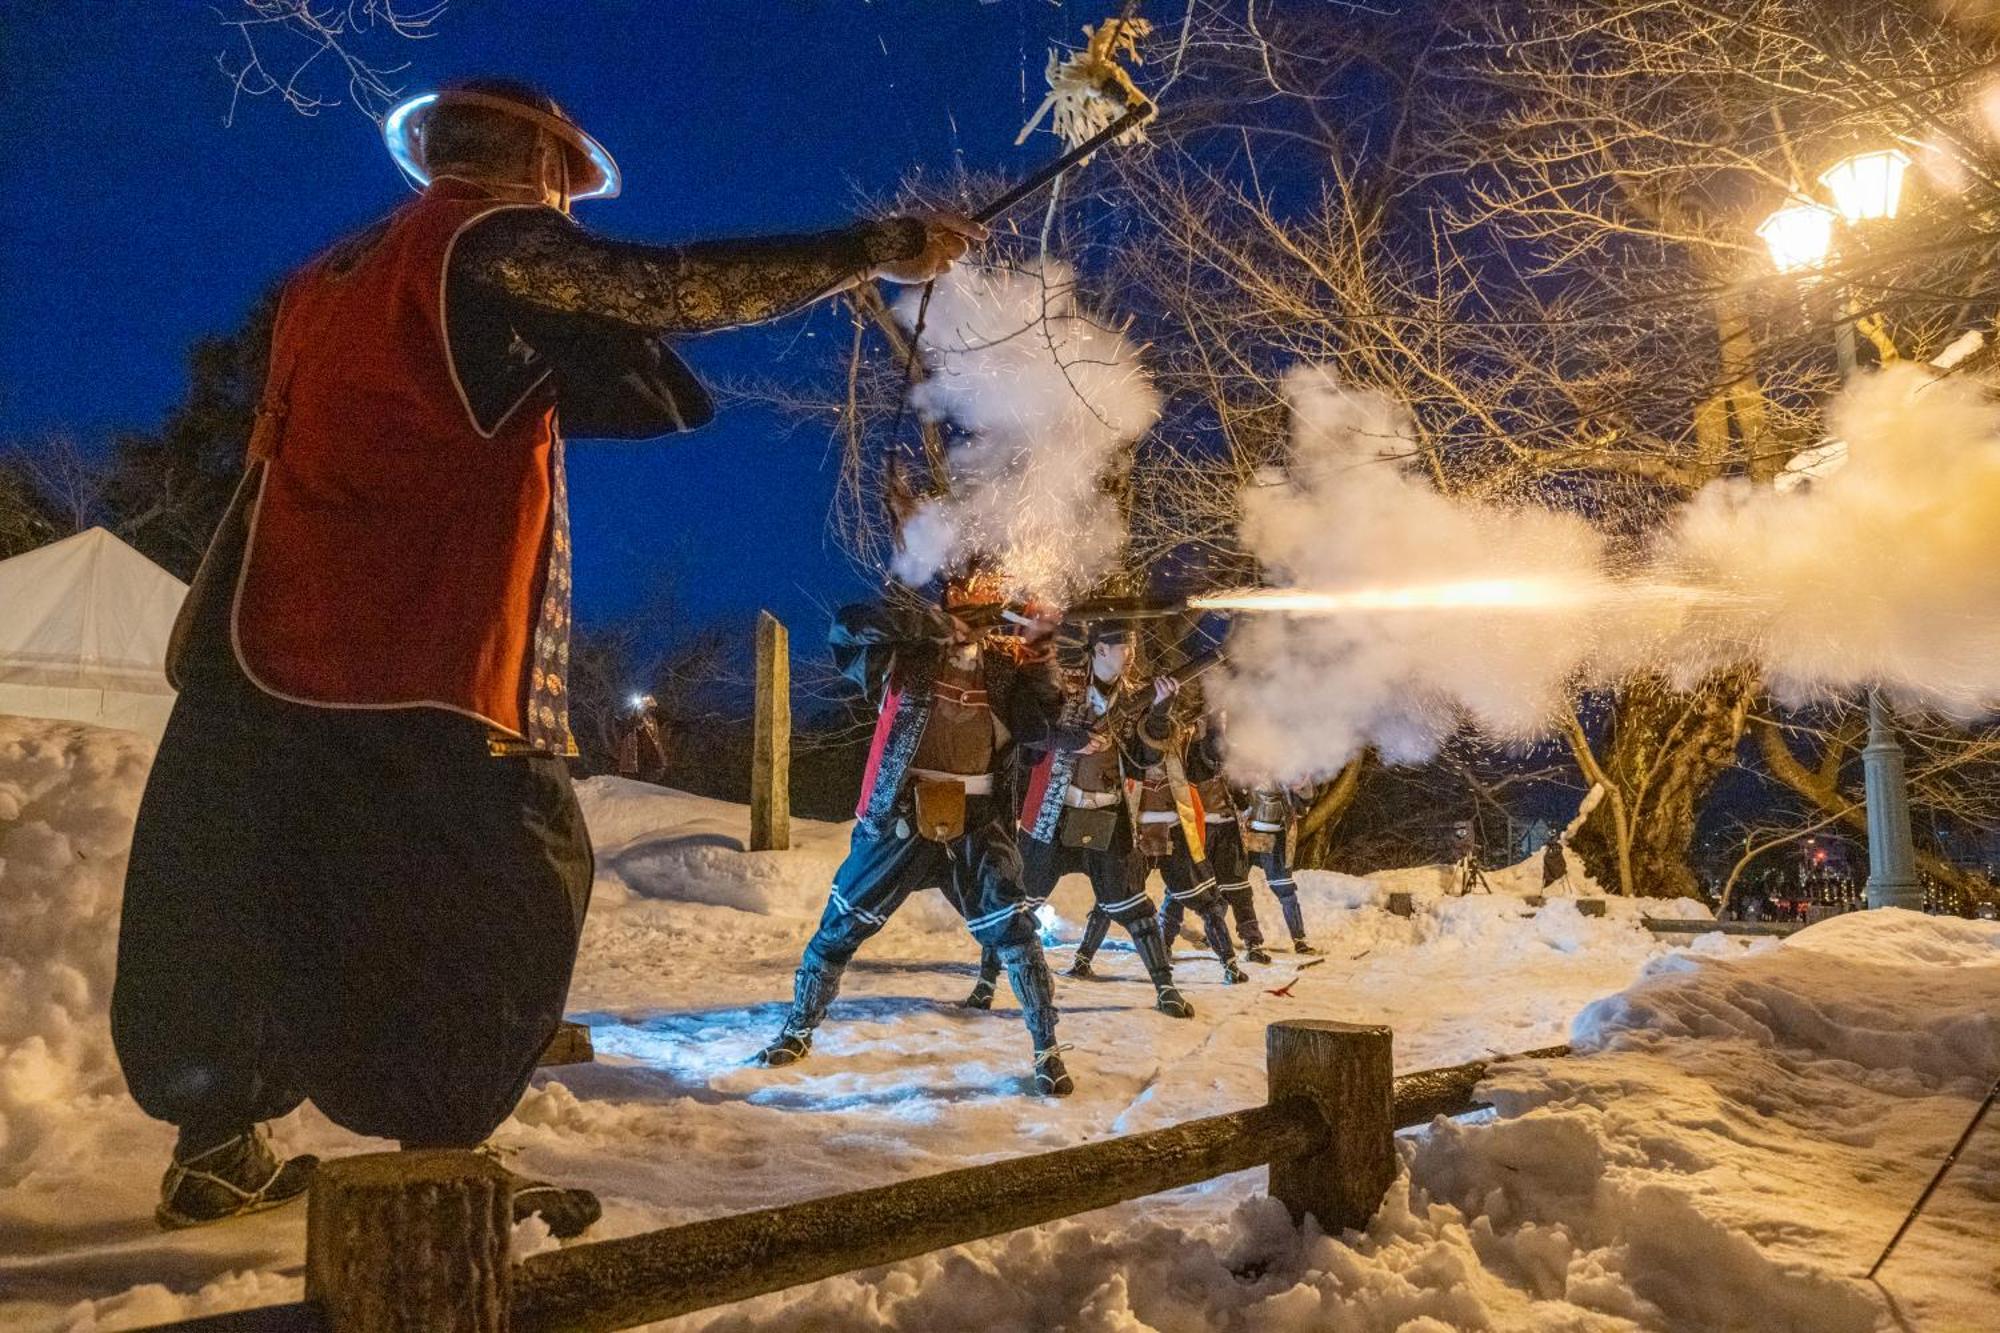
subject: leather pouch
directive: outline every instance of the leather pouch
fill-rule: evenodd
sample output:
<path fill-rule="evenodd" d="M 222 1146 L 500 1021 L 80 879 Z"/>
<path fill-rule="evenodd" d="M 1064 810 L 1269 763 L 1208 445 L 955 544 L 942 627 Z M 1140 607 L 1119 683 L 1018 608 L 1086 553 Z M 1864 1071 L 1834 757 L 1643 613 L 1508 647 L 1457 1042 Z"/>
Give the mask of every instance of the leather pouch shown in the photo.
<path fill-rule="evenodd" d="M 1068 807 L 1063 810 L 1058 829 L 1058 838 L 1060 845 L 1067 848 L 1108 849 L 1115 835 L 1120 810 L 1115 805 L 1097 808 Z"/>
<path fill-rule="evenodd" d="M 920 778 L 915 781 L 913 795 L 917 830 L 922 837 L 937 842 L 949 842 L 964 833 L 966 821 L 966 794 L 964 784 L 957 782 Z"/>

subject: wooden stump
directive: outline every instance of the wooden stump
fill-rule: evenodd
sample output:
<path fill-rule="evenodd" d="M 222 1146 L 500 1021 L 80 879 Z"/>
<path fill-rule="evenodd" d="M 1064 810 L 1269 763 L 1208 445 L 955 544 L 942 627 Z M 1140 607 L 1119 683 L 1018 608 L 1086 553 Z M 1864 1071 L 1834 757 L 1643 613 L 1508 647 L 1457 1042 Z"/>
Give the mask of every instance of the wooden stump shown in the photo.
<path fill-rule="evenodd" d="M 362 1155 L 328 1162 L 317 1170 L 309 1196 L 305 1293 L 324 1310 L 327 1333 L 507 1333 L 510 1298 L 511 1177 L 496 1161 L 469 1151 L 430 1150 Z"/>
<path fill-rule="evenodd" d="M 751 822 L 750 851 L 789 849 L 789 771 L 791 728 L 788 634 L 783 624 L 767 612 L 760 612 L 756 634 L 756 659 L 751 788 Z"/>
<path fill-rule="evenodd" d="M 1392 891 L 1387 896 L 1387 910 L 1394 916 L 1409 918 L 1414 916 L 1414 898 L 1412 893 L 1405 891 Z"/>
<path fill-rule="evenodd" d="M 1607 913 L 1607 906 L 1604 898 L 1578 898 L 1575 903 L 1581 915 L 1588 917 L 1605 917 Z"/>
<path fill-rule="evenodd" d="M 1329 1141 L 1323 1150 L 1270 1163 L 1270 1194 L 1286 1205 L 1296 1223 L 1311 1214 L 1328 1234 L 1366 1227 L 1395 1177 L 1394 1128 L 1394 1086 L 1391 1032 L 1387 1027 L 1314 1020 L 1275 1023 L 1267 1029 L 1267 1064 L 1271 1104 L 1295 1098 L 1311 1101 L 1329 1126 Z"/>
<path fill-rule="evenodd" d="M 537 1063 L 537 1068 L 593 1062 L 594 1050 L 589 1028 L 582 1024 L 566 1020 L 561 1023 Z"/>

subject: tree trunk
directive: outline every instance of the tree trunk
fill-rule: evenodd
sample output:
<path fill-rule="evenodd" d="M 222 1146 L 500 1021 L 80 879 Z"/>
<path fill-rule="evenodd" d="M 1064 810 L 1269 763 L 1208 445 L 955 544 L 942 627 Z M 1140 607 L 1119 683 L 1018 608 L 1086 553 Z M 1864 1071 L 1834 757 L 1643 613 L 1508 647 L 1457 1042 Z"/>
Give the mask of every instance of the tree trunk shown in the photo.
<path fill-rule="evenodd" d="M 1318 791 L 1311 806 L 1300 818 L 1292 856 L 1294 868 L 1325 868 L 1331 858 L 1333 830 L 1354 801 L 1364 772 L 1372 757 L 1372 750 L 1365 750 L 1347 763 L 1336 778 Z"/>
<path fill-rule="evenodd" d="M 1637 896 L 1697 896 L 1698 885 L 1688 860 L 1702 803 L 1719 774 L 1734 764 L 1757 678 L 1745 667 L 1714 675 L 1691 692 L 1676 691 L 1662 677 L 1640 677 L 1620 693 L 1608 734 L 1593 748 L 1577 724 L 1570 728 L 1570 743 L 1586 778 L 1605 787 L 1605 795 L 1569 843 L 1593 878 L 1608 891 Z"/>

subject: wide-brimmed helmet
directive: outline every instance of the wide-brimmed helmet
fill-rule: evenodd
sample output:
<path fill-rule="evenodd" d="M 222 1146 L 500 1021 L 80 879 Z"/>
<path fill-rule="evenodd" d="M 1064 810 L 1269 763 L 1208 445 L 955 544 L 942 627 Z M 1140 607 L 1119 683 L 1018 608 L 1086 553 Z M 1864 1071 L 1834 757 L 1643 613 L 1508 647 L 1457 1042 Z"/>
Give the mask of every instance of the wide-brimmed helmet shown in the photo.
<path fill-rule="evenodd" d="M 424 124 L 442 107 L 475 106 L 501 112 L 536 126 L 553 136 L 563 149 L 568 166 L 569 198 L 579 200 L 616 197 L 623 186 L 618 165 L 600 142 L 586 132 L 547 94 L 527 84 L 502 79 L 473 79 L 411 97 L 393 108 L 383 121 L 382 130 L 387 149 L 403 173 L 419 188 L 428 186 L 432 174 L 425 161 Z"/>

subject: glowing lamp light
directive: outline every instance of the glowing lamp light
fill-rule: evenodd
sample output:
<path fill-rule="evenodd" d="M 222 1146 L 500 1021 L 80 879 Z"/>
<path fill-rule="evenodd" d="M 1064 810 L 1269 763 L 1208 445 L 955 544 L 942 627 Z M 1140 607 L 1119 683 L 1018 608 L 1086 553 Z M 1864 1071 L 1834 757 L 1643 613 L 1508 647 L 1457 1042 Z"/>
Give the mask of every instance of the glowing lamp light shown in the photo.
<path fill-rule="evenodd" d="M 1899 150 L 1893 148 L 1853 155 L 1834 165 L 1819 177 L 1820 182 L 1831 194 L 1842 217 L 1851 224 L 1867 220 L 1893 218 L 1897 215 L 1905 173 L 1910 163 L 1909 157 Z"/>
<path fill-rule="evenodd" d="M 1788 273 L 1816 267 L 1822 263 L 1831 246 L 1834 212 L 1820 205 L 1800 202 L 1788 205 L 1773 212 L 1757 230 L 1757 234 L 1765 243 L 1778 270 Z"/>

